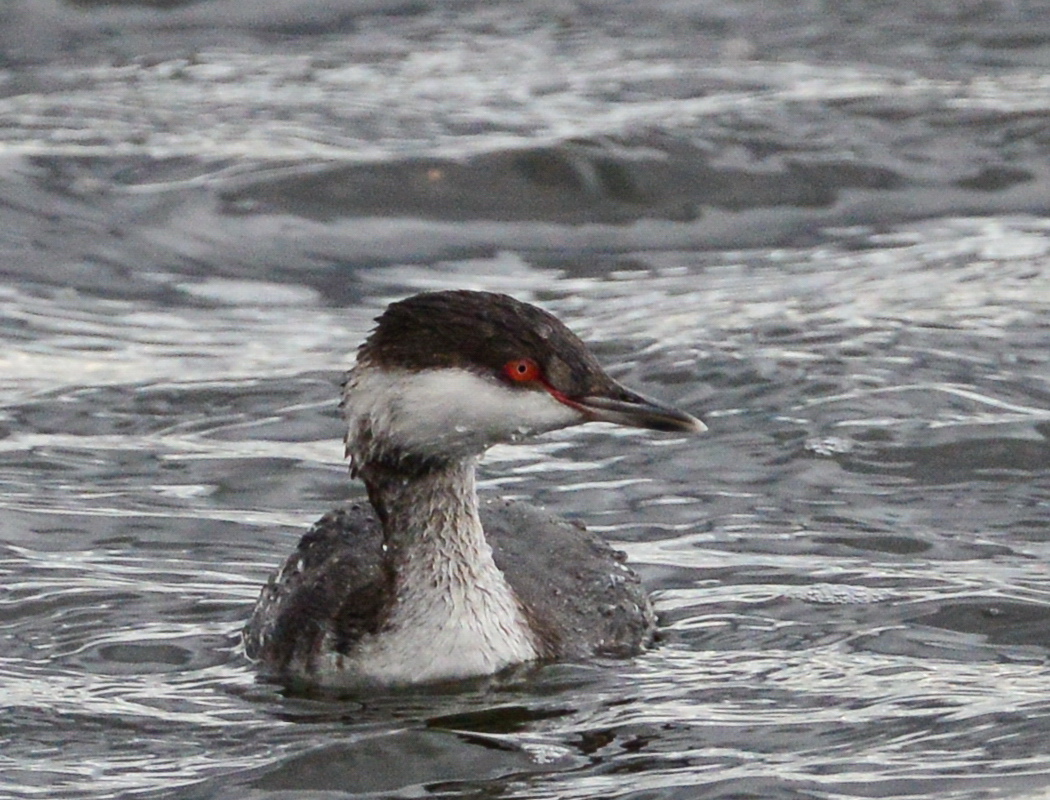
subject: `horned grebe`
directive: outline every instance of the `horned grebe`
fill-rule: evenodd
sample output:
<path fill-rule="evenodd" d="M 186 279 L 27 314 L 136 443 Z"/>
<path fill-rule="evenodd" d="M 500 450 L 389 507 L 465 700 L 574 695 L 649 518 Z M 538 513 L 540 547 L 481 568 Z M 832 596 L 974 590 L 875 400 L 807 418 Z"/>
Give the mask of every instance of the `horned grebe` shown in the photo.
<path fill-rule="evenodd" d="M 327 513 L 302 538 L 296 550 L 265 586 L 244 632 L 245 651 L 273 678 L 321 686 L 397 685 L 485 675 L 524 661 L 635 654 L 652 641 L 656 621 L 648 597 L 622 555 L 587 530 L 520 503 L 500 501 L 478 505 L 474 466 L 489 446 L 593 420 L 655 430 L 696 433 L 706 429 L 697 418 L 634 393 L 609 377 L 583 343 L 551 314 L 505 295 L 471 291 L 445 291 L 420 294 L 390 305 L 360 349 L 345 382 L 341 406 L 347 423 L 346 448 L 354 474 L 363 480 L 372 509 L 356 506 Z"/>

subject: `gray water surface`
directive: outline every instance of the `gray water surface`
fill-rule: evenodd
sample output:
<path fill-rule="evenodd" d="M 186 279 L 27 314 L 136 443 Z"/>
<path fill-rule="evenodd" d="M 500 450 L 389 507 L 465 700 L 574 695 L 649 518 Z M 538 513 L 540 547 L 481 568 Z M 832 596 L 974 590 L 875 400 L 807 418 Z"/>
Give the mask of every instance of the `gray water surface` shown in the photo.
<path fill-rule="evenodd" d="M 1050 793 L 1050 189 L 1049 8 L 1042 4 L 880 4 L 836 11 L 817 4 L 563 3 L 69 3 L 17 0 L 0 13 L 0 716 L 0 796 L 114 798 L 520 797 L 525 798 L 1040 798 Z M 321 512 L 364 495 L 347 475 L 335 402 L 341 373 L 384 304 L 418 290 L 449 287 L 496 289 L 545 306 L 584 337 L 618 379 L 705 417 L 711 431 L 696 438 L 587 426 L 492 450 L 482 466 L 483 491 L 527 499 L 586 524 L 624 548 L 652 591 L 663 620 L 660 646 L 633 660 L 523 668 L 491 680 L 351 697 L 296 695 L 257 680 L 238 638 L 261 584 Z"/>

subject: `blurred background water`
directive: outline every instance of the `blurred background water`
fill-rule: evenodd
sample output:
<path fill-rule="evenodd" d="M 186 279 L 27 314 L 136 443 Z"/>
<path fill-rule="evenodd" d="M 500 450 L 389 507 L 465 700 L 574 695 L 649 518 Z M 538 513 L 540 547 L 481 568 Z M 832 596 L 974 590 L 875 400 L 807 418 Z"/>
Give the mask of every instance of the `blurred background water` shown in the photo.
<path fill-rule="evenodd" d="M 997 0 L 901 2 L 270 0 L 5 0 L 0 22 L 0 797 L 298 798 L 375 797 L 680 798 L 1047 797 L 1050 784 L 1050 3 Z M 712 430 L 702 438 L 667 437 L 591 426 L 492 451 L 483 468 L 484 491 L 525 498 L 588 524 L 628 551 L 663 613 L 662 645 L 635 660 L 524 669 L 495 680 L 362 697 L 294 697 L 256 679 L 237 638 L 261 583 L 322 511 L 363 494 L 347 477 L 335 404 L 338 380 L 375 315 L 390 299 L 443 286 L 503 290 L 553 311 L 590 342 L 616 377 L 705 417 Z"/>

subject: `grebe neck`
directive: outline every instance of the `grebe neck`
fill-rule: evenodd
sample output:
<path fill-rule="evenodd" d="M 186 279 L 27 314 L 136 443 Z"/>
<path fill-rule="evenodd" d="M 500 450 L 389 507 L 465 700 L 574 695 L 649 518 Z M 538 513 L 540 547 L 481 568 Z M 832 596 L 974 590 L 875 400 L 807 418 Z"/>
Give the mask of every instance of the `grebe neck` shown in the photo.
<path fill-rule="evenodd" d="M 384 566 L 391 578 L 392 597 L 385 627 L 388 633 L 383 649 L 403 650 L 402 662 L 412 667 L 414 680 L 423 667 L 443 677 L 493 672 L 511 664 L 533 659 L 541 655 L 538 637 L 531 629 L 523 607 L 497 566 L 480 522 L 475 476 L 475 459 L 468 459 L 410 472 L 390 470 L 374 465 L 359 470 L 384 529 Z"/>

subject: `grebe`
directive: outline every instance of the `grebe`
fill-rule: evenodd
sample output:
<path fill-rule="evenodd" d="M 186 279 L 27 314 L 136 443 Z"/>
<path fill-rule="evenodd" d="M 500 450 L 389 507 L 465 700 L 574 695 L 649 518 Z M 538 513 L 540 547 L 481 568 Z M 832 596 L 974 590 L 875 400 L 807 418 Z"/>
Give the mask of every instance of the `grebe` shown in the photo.
<path fill-rule="evenodd" d="M 422 293 L 389 306 L 357 353 L 357 362 L 345 380 L 341 406 L 347 425 L 345 441 L 352 472 L 363 480 L 372 509 L 357 505 L 325 514 L 302 538 L 296 550 L 263 589 L 244 634 L 245 651 L 268 675 L 285 681 L 327 687 L 410 684 L 490 674 L 523 661 L 633 655 L 652 642 L 656 619 L 646 593 L 620 553 L 586 530 L 520 503 L 500 501 L 478 505 L 474 466 L 490 445 L 596 420 L 658 431 L 701 432 L 706 428 L 698 418 L 638 395 L 610 378 L 584 344 L 550 313 L 505 295 L 470 290 Z"/>

